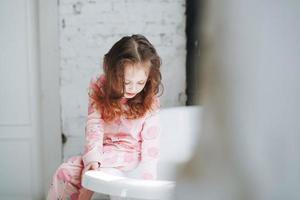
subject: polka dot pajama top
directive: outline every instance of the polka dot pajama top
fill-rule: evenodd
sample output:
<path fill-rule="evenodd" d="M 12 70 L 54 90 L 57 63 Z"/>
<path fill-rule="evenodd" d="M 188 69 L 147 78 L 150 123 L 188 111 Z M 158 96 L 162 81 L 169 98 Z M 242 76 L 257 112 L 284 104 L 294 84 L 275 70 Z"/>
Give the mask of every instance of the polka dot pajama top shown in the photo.
<path fill-rule="evenodd" d="M 147 112 L 144 117 L 137 119 L 127 119 L 123 116 L 113 121 L 108 123 L 103 120 L 100 113 L 93 109 L 91 105 L 91 100 L 89 101 L 87 123 L 86 121 L 85 138 L 85 145 L 82 159 L 85 166 L 91 162 L 101 162 L 101 168 L 115 168 L 125 172 L 134 170 L 134 178 L 151 179 L 157 179 L 157 164 L 159 156 L 159 145 L 160 131 L 158 115 L 159 107 L 159 99 L 155 96 L 155 111 Z M 101 87 L 105 81 L 105 77 L 104 74 L 92 79 L 90 85 L 90 89 L 96 85 L 101 88 Z M 126 100 L 121 103 L 126 108 Z"/>

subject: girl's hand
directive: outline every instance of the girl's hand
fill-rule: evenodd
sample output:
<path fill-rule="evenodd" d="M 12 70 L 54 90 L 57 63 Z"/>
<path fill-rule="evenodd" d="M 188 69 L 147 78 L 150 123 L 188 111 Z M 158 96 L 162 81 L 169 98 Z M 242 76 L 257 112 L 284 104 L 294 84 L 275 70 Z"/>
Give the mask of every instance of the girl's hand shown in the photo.
<path fill-rule="evenodd" d="M 86 166 L 85 166 L 82 172 L 82 174 L 83 176 L 85 172 L 91 170 L 96 170 L 101 167 L 99 166 L 102 165 L 98 162 L 91 162 Z"/>

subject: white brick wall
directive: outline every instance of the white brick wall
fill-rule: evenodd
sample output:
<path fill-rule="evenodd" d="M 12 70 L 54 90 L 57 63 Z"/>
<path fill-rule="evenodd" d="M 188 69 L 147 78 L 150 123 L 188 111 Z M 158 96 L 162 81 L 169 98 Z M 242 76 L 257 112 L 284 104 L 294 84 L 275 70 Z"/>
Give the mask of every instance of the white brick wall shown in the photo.
<path fill-rule="evenodd" d="M 61 92 L 62 130 L 68 137 L 68 141 L 64 148 L 65 152 L 65 158 L 71 155 L 80 153 L 82 149 L 85 122 L 87 111 L 87 101 L 88 97 L 87 92 L 88 84 L 91 77 L 102 72 L 102 62 L 103 56 L 115 42 L 125 35 L 130 35 L 136 33 L 144 34 L 155 46 L 162 59 L 162 73 L 165 90 L 161 100 L 162 107 L 181 105 L 185 105 L 185 89 L 186 85 L 185 80 L 185 62 L 186 50 L 185 45 L 186 41 L 185 30 L 185 0 L 83 0 L 79 1 L 71 0 L 59 0 L 59 16 L 60 46 L 61 60 L 60 64 L 61 70 Z"/>

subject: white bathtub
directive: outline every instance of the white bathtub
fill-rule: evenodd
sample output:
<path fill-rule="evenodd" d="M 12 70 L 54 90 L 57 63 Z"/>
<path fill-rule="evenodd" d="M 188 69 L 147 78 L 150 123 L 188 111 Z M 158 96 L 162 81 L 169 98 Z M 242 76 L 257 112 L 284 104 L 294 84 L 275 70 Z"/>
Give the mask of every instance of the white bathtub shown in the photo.
<path fill-rule="evenodd" d="M 162 132 L 161 133 L 161 154 L 158 169 L 158 180 L 152 181 L 127 178 L 113 175 L 100 171 L 87 171 L 83 177 L 82 184 L 85 188 L 87 188 L 98 193 L 109 195 L 114 199 L 117 197 L 135 199 L 172 199 L 172 194 L 176 184 L 175 180 L 176 178 L 176 170 L 178 166 L 188 161 L 191 157 L 201 130 L 202 114 L 201 106 L 181 106 L 179 107 L 165 108 L 160 110 L 160 120 Z M 101 199 L 100 195 L 94 195 L 93 199 Z"/>

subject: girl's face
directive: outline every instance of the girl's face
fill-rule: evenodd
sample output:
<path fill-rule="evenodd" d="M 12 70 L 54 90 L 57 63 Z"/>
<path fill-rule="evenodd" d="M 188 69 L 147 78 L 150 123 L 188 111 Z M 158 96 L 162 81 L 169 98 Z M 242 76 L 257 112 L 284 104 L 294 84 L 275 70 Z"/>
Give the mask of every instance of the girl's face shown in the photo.
<path fill-rule="evenodd" d="M 132 98 L 142 91 L 147 81 L 149 72 L 150 65 L 147 63 L 138 63 L 136 64 L 128 64 L 125 66 L 124 73 L 125 88 L 124 97 L 127 98 Z"/>

